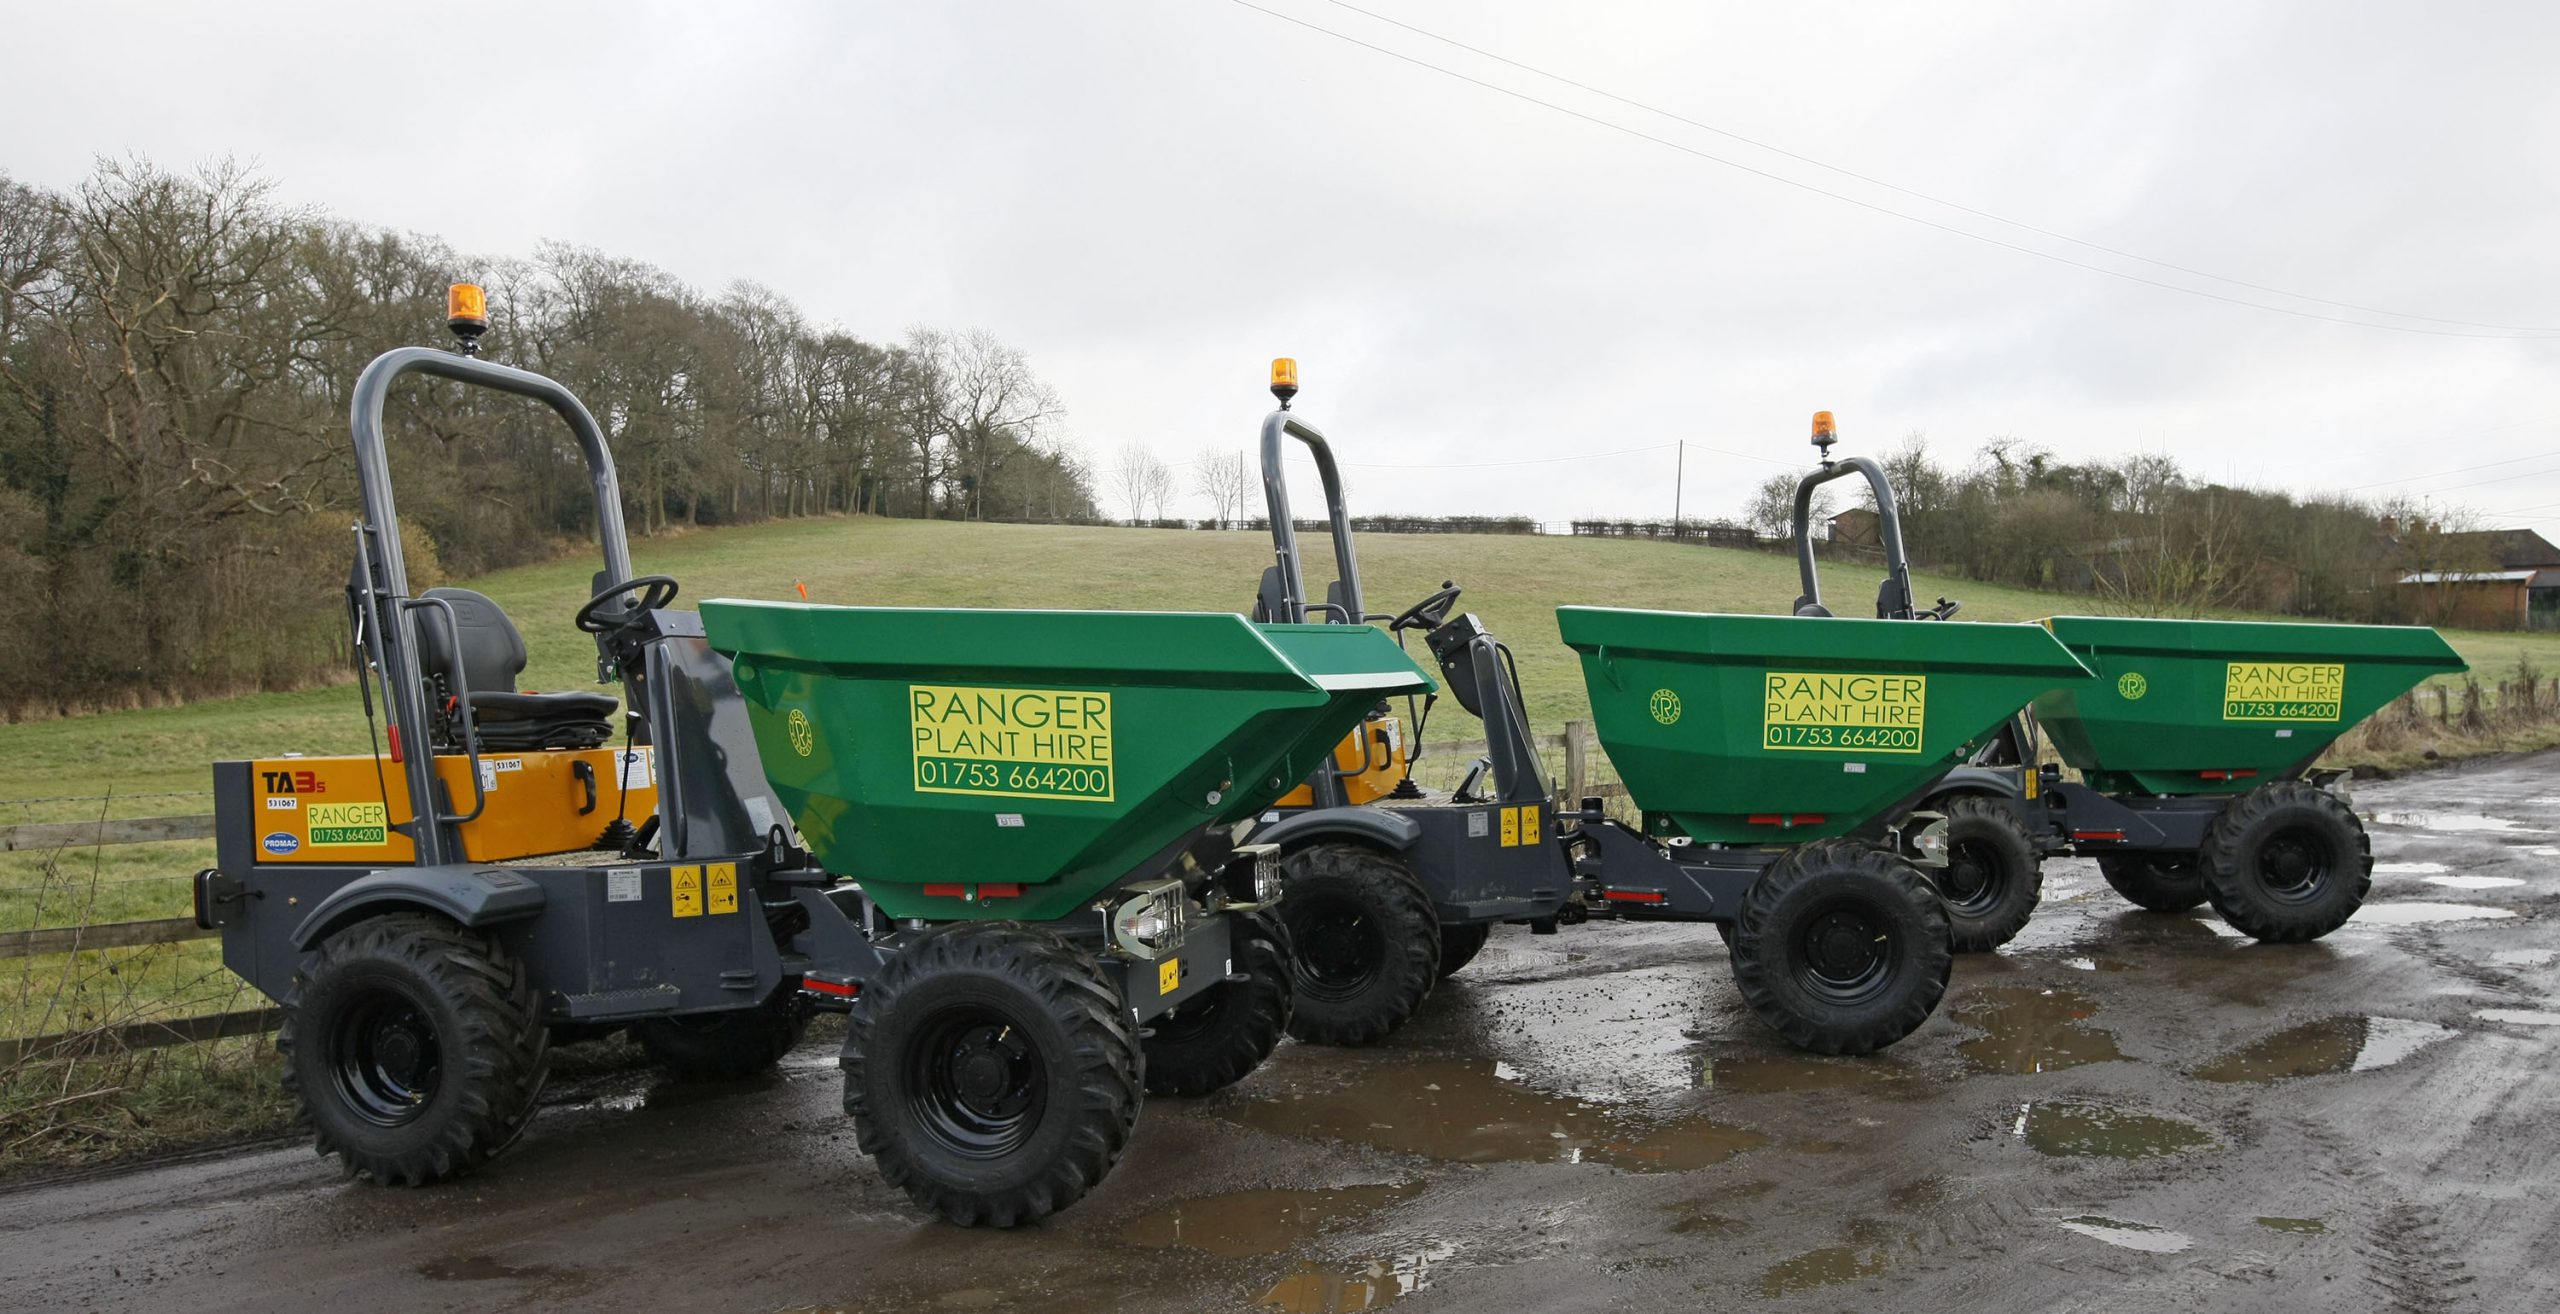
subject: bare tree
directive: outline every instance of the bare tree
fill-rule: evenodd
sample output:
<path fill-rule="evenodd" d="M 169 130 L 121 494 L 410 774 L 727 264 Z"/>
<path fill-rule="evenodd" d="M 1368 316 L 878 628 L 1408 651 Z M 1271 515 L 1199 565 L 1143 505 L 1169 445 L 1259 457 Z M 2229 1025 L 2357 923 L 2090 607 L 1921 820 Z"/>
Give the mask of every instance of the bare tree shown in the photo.
<path fill-rule="evenodd" d="M 1171 468 L 1162 461 L 1150 457 L 1146 486 L 1146 500 L 1152 508 L 1152 518 L 1161 520 L 1166 518 L 1168 502 L 1178 489 L 1177 480 Z"/>
<path fill-rule="evenodd" d="M 1746 505 L 1746 521 L 1763 537 L 1778 539 L 1792 538 L 1795 492 L 1799 477 L 1789 474 L 1775 474 L 1763 481 Z M 1809 519 L 1815 527 L 1833 515 L 1835 506 L 1830 486 L 1816 489 L 1811 503 Z"/>
<path fill-rule="evenodd" d="M 1123 446 L 1113 474 L 1115 492 L 1128 507 L 1130 520 L 1146 519 L 1146 507 L 1159 482 L 1170 482 L 1170 472 L 1156 455 L 1141 443 L 1132 441 Z"/>
<path fill-rule="evenodd" d="M 1203 450 L 1194 465 L 1193 491 L 1209 502 L 1215 520 L 1222 527 L 1240 518 L 1253 490 L 1253 481 L 1247 471 L 1244 454 L 1210 448 Z"/>

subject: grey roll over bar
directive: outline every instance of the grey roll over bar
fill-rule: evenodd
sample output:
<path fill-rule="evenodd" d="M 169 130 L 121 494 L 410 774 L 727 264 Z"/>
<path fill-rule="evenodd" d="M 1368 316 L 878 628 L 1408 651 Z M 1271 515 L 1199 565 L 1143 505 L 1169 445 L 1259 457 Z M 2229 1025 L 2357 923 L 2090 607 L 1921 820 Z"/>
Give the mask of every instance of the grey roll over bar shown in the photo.
<path fill-rule="evenodd" d="M 1338 466 L 1322 433 L 1284 410 L 1268 414 L 1262 425 L 1260 447 L 1263 481 L 1282 593 L 1280 614 L 1274 619 L 1299 624 L 1315 619 L 1314 612 L 1336 612 L 1331 619 L 1354 624 L 1365 623 L 1360 581 Z M 1282 464 L 1285 438 L 1303 442 L 1313 453 L 1325 495 L 1335 553 L 1340 603 L 1308 601 Z"/>
<path fill-rule="evenodd" d="M 404 374 L 426 374 L 541 401 L 566 421 L 583 451 L 594 493 L 607 584 L 632 579 L 633 572 L 614 465 L 599 425 L 569 389 L 545 376 L 431 348 L 407 347 L 388 351 L 367 364 L 353 387 L 350 420 L 362 506 L 358 540 L 362 557 L 358 606 L 375 639 L 374 647 L 408 794 L 414 819 L 397 829 L 413 841 L 418 865 L 432 866 L 460 860 L 459 844 L 449 842 L 445 825 L 465 818 L 445 812 L 437 799 L 428 707 L 387 455 L 383 418 L 389 387 Z"/>
<path fill-rule="evenodd" d="M 1829 615 L 1822 607 L 1810 522 L 1811 501 L 1815 489 L 1824 483 L 1856 473 L 1864 477 L 1876 499 L 1887 574 L 1876 601 L 1878 619 L 1915 619 L 1918 614 L 1911 589 L 1909 564 L 1892 486 L 1882 467 L 1869 457 L 1853 456 L 1833 461 L 1826 456 L 1822 467 L 1800 478 L 1794 496 L 1793 527 L 1802 591 L 1793 608 L 1797 614 Z"/>

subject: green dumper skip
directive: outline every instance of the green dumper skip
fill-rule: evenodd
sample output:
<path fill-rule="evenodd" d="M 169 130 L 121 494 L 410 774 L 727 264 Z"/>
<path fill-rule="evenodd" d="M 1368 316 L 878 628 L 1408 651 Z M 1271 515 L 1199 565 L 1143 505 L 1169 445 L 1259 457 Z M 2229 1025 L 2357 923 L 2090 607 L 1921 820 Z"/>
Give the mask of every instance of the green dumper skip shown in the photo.
<path fill-rule="evenodd" d="M 2029 624 L 1933 623 L 1565 607 L 1557 611 L 1561 636 L 1580 655 L 1598 737 L 1638 805 L 1696 841 L 1733 844 L 1794 843 L 1847 834 L 1920 791 L 1962 758 L 1970 746 L 2045 691 L 2087 681 L 2088 671 L 2045 629 Z"/>
<path fill-rule="evenodd" d="M 2433 629 L 2417 627 L 2064 616 L 2043 623 L 2092 673 L 2038 697 L 2033 710 L 2057 752 L 2098 791 L 2160 795 L 2238 794 L 2312 759 L 2354 725 L 2433 675 L 2465 671 L 2467 665 Z"/>
<path fill-rule="evenodd" d="M 1258 625 L 1224 614 L 906 609 L 713 600 L 700 607 L 711 646 L 732 656 L 767 778 L 826 869 L 855 880 L 885 912 L 898 918 L 1050 920 L 1070 913 L 1203 824 L 1230 824 L 1267 805 L 1308 774 L 1381 697 L 1434 687 L 1384 632 L 1364 625 Z"/>

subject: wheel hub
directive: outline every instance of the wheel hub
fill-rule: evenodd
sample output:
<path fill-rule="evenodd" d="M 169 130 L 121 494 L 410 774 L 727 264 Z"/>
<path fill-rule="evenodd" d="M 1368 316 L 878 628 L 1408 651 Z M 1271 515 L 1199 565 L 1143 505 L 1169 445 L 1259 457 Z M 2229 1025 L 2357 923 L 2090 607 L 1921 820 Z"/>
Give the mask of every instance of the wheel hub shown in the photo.
<path fill-rule="evenodd" d="M 1029 1036 L 991 1009 L 962 1006 L 924 1025 L 911 1052 L 910 1106 L 922 1130 L 948 1148 L 973 1157 L 994 1158 L 1020 1148 L 1036 1132 L 1045 1098 L 1045 1067 Z"/>
<path fill-rule="evenodd" d="M 1960 842 L 1953 846 L 1944 878 L 1946 901 L 1966 910 L 1988 902 L 1992 892 L 1992 865 L 1986 861 L 1978 842 Z"/>
<path fill-rule="evenodd" d="M 343 1105 L 357 1116 L 378 1126 L 399 1126 L 416 1118 L 437 1092 L 442 1077 L 440 1044 L 430 1018 L 404 992 L 385 987 L 362 991 L 343 1006 L 330 1030 L 330 1066 L 332 1079 Z"/>
<path fill-rule="evenodd" d="M 1355 992 L 1377 974 L 1385 947 L 1377 928 L 1354 907 L 1329 902 L 1304 911 L 1291 927 L 1300 945 L 1300 960 L 1314 993 L 1332 998 Z"/>
<path fill-rule="evenodd" d="M 2297 899 L 2306 898 L 2317 892 L 2325 880 L 2328 864 L 2324 847 L 2309 837 L 2294 832 L 2273 836 L 2262 849 L 2257 866 L 2261 881 L 2272 894 Z"/>
<path fill-rule="evenodd" d="M 1893 957 L 1893 947 L 1885 926 L 1858 908 L 1835 908 L 1811 918 L 1798 937 L 1798 977 L 1803 986 L 1816 995 L 1835 1004 L 1860 1004 L 1876 996 L 1886 986 Z"/>

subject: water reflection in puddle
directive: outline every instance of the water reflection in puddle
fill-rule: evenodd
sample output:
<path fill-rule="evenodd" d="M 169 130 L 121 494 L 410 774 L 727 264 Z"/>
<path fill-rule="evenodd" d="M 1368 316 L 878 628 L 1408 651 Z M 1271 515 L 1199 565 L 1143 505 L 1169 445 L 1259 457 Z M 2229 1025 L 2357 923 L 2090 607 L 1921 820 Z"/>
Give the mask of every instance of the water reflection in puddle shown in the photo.
<path fill-rule="evenodd" d="M 2353 916 L 2350 924 L 2360 926 L 2401 926 L 2479 920 L 2513 919 L 2517 914 L 2511 910 L 2478 905 L 2426 902 L 2365 903 Z"/>
<path fill-rule="evenodd" d="M 2529 1026 L 2560 1026 L 2560 1011 L 2520 1009 L 2488 1009 L 2476 1011 L 2475 1016 L 2487 1021 Z"/>
<path fill-rule="evenodd" d="M 2442 833 L 2493 833 L 2546 834 L 2547 830 L 2525 826 L 2517 822 L 2480 813 L 2442 812 L 2415 809 L 2405 810 L 2385 809 L 2374 814 L 2374 820 L 2380 824 L 2422 829 Z"/>
<path fill-rule="evenodd" d="M 1843 1060 L 1788 1056 L 1751 1055 L 1722 1059 L 1708 1059 L 1702 1066 L 1699 1081 L 1700 1086 L 1737 1094 L 1788 1093 L 1841 1088 L 1899 1079 L 1901 1072 L 1874 1058 Z"/>
<path fill-rule="evenodd" d="M 2446 864 L 2430 861 L 2407 861 L 2403 862 L 2380 862 L 2373 864 L 2371 871 L 2376 875 L 2421 875 L 2447 872 L 2451 869 Z"/>
<path fill-rule="evenodd" d="M 1510 1080 L 1506 1065 L 1480 1060 L 1434 1060 L 1379 1067 L 1339 1090 L 1249 1103 L 1234 1115 L 1248 1126 L 1282 1135 L 1314 1136 L 1362 1143 L 1450 1162 L 1596 1162 L 1637 1171 L 1681 1171 L 1706 1167 L 1768 1142 L 1760 1133 L 1703 1118 L 1687 1118 L 1648 1128 L 1628 1126 L 1594 1103 L 1535 1090 Z"/>
<path fill-rule="evenodd" d="M 2297 1234 L 2325 1234 L 2328 1230 L 2325 1220 L 2318 1218 L 2294 1218 L 2270 1216 L 2262 1216 L 2254 1219 L 2258 1225 L 2269 1230 Z"/>
<path fill-rule="evenodd" d="M 2060 1221 L 2063 1228 L 2120 1248 L 2155 1254 L 2175 1254 L 2193 1247 L 2192 1239 L 2183 1234 L 2148 1224 L 2088 1215 Z"/>
<path fill-rule="evenodd" d="M 2504 966 L 2527 967 L 2545 966 L 2560 959 L 2560 949 L 2524 949 L 2496 951 L 2489 956 L 2493 963 Z"/>
<path fill-rule="evenodd" d="M 1882 1246 L 1833 1246 L 1809 1251 L 1772 1266 L 1763 1275 L 1758 1293 L 1764 1298 L 1774 1298 L 1800 1291 L 1882 1275 L 1889 1266 L 1890 1253 Z"/>
<path fill-rule="evenodd" d="M 2525 881 L 2519 878 L 2475 875 L 2437 875 L 2423 878 L 2426 883 L 2442 887 L 2471 890 L 2524 886 Z"/>
<path fill-rule="evenodd" d="M 1348 1266 L 1327 1266 L 1309 1263 L 1272 1286 L 1256 1302 L 1257 1307 L 1278 1310 L 1286 1314 L 1345 1314 L 1382 1308 L 1407 1295 L 1430 1287 L 1435 1274 L 1455 1253 L 1455 1247 L 1436 1242 L 1416 1250 L 1381 1259 L 1360 1261 Z"/>
<path fill-rule="evenodd" d="M 1958 1046 L 1976 1070 L 2017 1076 L 2123 1059 L 2111 1035 L 2080 1025 L 2098 1009 L 2096 1001 L 2075 991 L 2018 986 L 1977 988 L 1953 1013 L 1954 1020 L 1987 1033 Z"/>
<path fill-rule="evenodd" d="M 2302 1024 L 2254 1041 L 2204 1064 L 2193 1073 L 2201 1080 L 2224 1083 L 2267 1083 L 2288 1078 L 2375 1070 L 2400 1062 L 2430 1044 L 2454 1034 L 2449 1028 L 2426 1022 L 2386 1017 L 2342 1016 Z"/>
<path fill-rule="evenodd" d="M 1124 1226 L 1119 1237 L 1126 1244 L 1155 1248 L 1188 1247 L 1227 1259 L 1282 1253 L 1297 1243 L 1311 1239 L 1328 1224 L 1366 1214 L 1421 1193 L 1420 1182 L 1306 1190 L 1249 1190 L 1183 1201 L 1144 1214 Z"/>
<path fill-rule="evenodd" d="M 2012 1132 L 2038 1152 L 2052 1157 L 2099 1157 L 2121 1159 L 2141 1159 L 2166 1156 L 2199 1149 L 2219 1149 L 2219 1143 L 2203 1128 L 2175 1118 L 2135 1113 L 2083 1101 L 2055 1101 L 2021 1104 Z"/>

